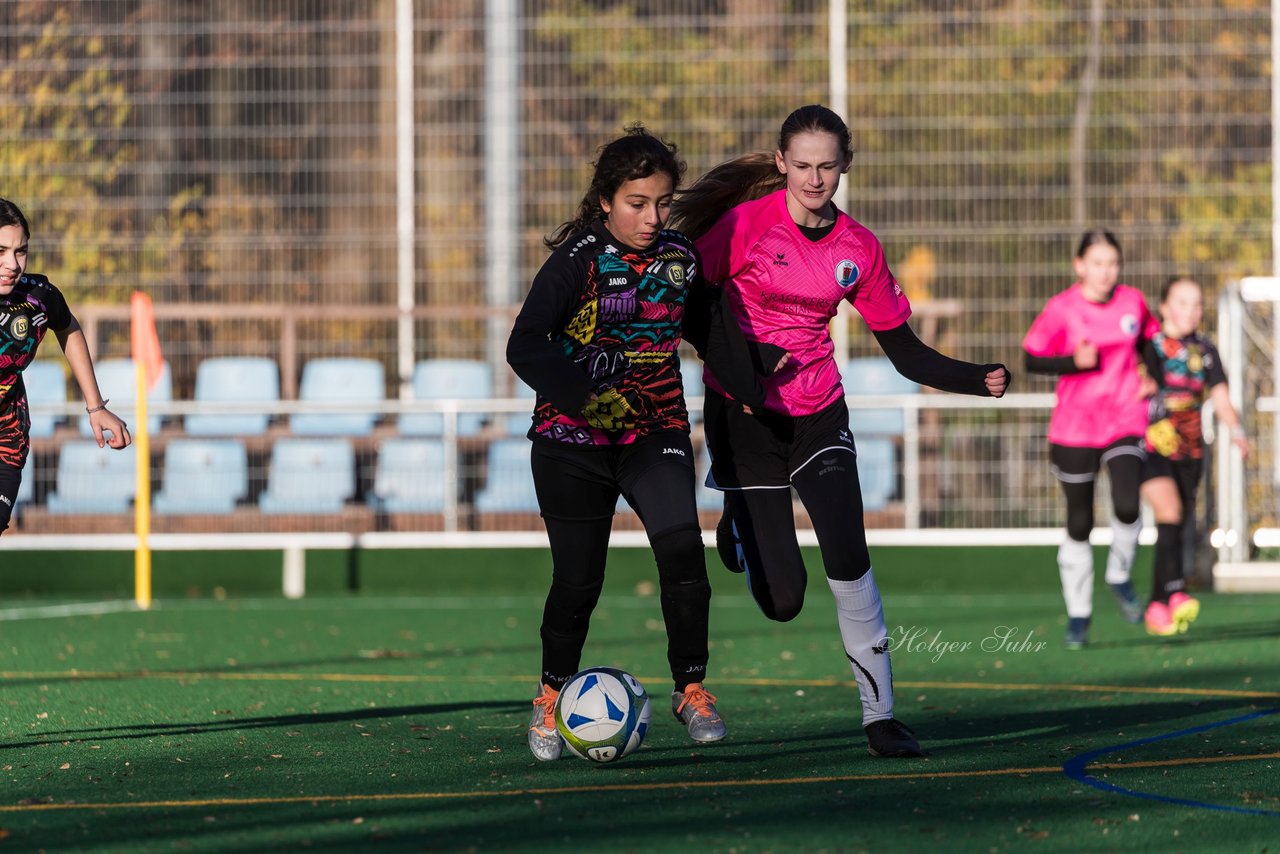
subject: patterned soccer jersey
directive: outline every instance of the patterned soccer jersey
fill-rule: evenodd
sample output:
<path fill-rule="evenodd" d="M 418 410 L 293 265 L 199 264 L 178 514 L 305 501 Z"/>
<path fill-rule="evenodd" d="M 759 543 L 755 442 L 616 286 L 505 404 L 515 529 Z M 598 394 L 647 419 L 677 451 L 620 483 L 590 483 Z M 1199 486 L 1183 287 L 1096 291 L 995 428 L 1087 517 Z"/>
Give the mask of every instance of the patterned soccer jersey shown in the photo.
<path fill-rule="evenodd" d="M 1072 355 L 1078 343 L 1088 341 L 1098 349 L 1098 368 L 1061 376 L 1057 383 L 1057 402 L 1050 419 L 1048 438 L 1051 443 L 1076 447 L 1102 448 L 1123 437 L 1144 435 L 1147 424 L 1147 402 L 1140 396 L 1139 345 L 1153 335 L 1158 328 L 1140 291 L 1127 285 L 1117 285 L 1107 303 L 1093 303 L 1084 297 L 1079 283 L 1051 298 L 1024 337 L 1023 348 L 1033 356 L 1059 357 Z"/>
<path fill-rule="evenodd" d="M 25 462 L 29 441 L 29 411 L 21 373 L 35 357 L 40 343 L 48 330 L 61 331 L 67 328 L 71 316 L 64 298 L 58 289 L 42 276 L 34 274 L 23 275 L 8 295 L 0 296 L 0 465 L 19 467 Z"/>
<path fill-rule="evenodd" d="M 766 407 L 795 416 L 814 414 L 843 396 L 840 371 L 834 360 L 834 344 L 829 333 L 829 324 L 843 300 L 849 300 L 874 332 L 896 328 L 910 317 L 910 305 L 886 264 L 882 247 L 874 234 L 841 211 L 831 232 L 815 242 L 804 236 L 787 211 L 785 189 L 734 207 L 698 242 L 707 281 L 724 285 L 727 299 L 747 339 L 777 346 L 791 354 L 791 360 L 776 374 L 765 379 Z M 705 385 L 724 394 L 723 384 L 706 371 Z"/>
<path fill-rule="evenodd" d="M 1203 457 L 1203 440 L 1201 408 L 1209 390 L 1216 385 L 1227 381 L 1216 347 L 1197 332 L 1183 339 L 1172 338 L 1159 331 L 1152 338 L 1148 355 L 1148 367 L 1159 385 L 1159 391 L 1149 404 L 1150 425 L 1147 430 L 1147 445 L 1149 450 L 1174 460 L 1197 460 Z"/>
<path fill-rule="evenodd" d="M 628 445 L 647 435 L 670 430 L 688 432 L 689 426 L 677 356 L 688 290 L 701 282 L 696 254 L 689 240 L 677 232 L 663 231 L 653 246 L 641 252 L 620 244 L 600 222 L 561 244 L 539 271 L 515 325 L 513 339 L 546 336 L 562 356 L 578 368 L 579 378 L 585 376 L 596 401 L 578 410 L 539 394 L 529 437 L 577 446 Z M 537 354 L 519 354 L 521 366 L 536 369 Z"/>

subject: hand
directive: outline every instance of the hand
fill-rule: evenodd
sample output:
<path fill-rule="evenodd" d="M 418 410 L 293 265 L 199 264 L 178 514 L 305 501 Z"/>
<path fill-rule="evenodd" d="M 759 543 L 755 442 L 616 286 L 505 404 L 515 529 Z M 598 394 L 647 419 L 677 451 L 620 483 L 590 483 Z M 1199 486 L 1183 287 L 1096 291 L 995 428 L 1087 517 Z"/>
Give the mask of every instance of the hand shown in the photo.
<path fill-rule="evenodd" d="M 772 371 L 772 374 L 778 374 L 792 359 L 792 354 L 789 352 L 785 352 L 775 365 Z"/>
<path fill-rule="evenodd" d="M 999 398 L 1003 396 L 1009 385 L 1010 375 L 1007 369 L 1003 366 L 999 366 L 986 374 L 985 379 L 985 384 L 988 392 L 992 397 Z"/>
<path fill-rule="evenodd" d="M 1247 437 L 1241 428 L 1236 428 L 1232 430 L 1232 441 L 1239 451 L 1242 458 L 1247 458 L 1249 453 L 1250 447 Z"/>
<path fill-rule="evenodd" d="M 104 408 L 88 414 L 89 420 L 95 438 L 100 448 L 108 446 L 119 451 L 131 444 L 131 437 L 125 422 L 109 410 Z M 109 431 L 110 439 L 105 438 L 104 431 Z"/>
<path fill-rule="evenodd" d="M 1159 385 L 1152 377 L 1144 372 L 1141 377 L 1138 395 L 1139 399 L 1147 399 L 1153 397 L 1159 390 Z"/>
<path fill-rule="evenodd" d="M 1098 350 L 1091 342 L 1084 340 L 1077 345 L 1073 354 L 1074 363 L 1077 369 L 1082 371 L 1095 369 L 1098 365 Z"/>

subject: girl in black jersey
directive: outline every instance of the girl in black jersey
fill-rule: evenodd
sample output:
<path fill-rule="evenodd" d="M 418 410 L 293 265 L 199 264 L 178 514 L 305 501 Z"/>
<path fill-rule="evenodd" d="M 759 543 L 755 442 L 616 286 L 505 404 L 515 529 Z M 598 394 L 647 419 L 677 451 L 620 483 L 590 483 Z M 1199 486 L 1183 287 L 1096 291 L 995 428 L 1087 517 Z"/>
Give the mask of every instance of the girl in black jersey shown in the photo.
<path fill-rule="evenodd" d="M 7 528 L 13 510 L 29 450 L 30 417 L 22 372 L 33 360 L 47 331 L 53 330 L 80 388 L 99 447 L 125 448 L 131 440 L 125 423 L 107 409 L 98 386 L 85 337 L 60 291 L 42 275 L 27 273 L 30 228 L 18 205 L 0 198 L 0 532 Z"/>
<path fill-rule="evenodd" d="M 657 562 L 673 683 L 672 710 L 696 742 L 715 742 L 727 731 L 703 682 L 707 667 L 710 590 L 695 503 L 694 459 L 676 349 L 684 337 L 749 401 L 763 400 L 741 332 L 720 313 L 718 300 L 702 281 L 697 253 L 686 236 L 663 229 L 684 167 L 672 146 L 636 126 L 601 149 L 590 185 L 575 216 L 544 242 L 554 251 L 538 273 L 511 332 L 506 357 L 514 370 L 537 394 L 531 429 L 533 478 L 552 553 L 554 571 L 541 625 L 542 671 L 528 733 L 529 748 L 540 761 L 559 759 L 564 744 L 555 727 L 554 706 L 558 693 L 578 669 L 590 618 L 602 588 L 614 507 L 620 494 L 634 508 L 644 525 Z"/>

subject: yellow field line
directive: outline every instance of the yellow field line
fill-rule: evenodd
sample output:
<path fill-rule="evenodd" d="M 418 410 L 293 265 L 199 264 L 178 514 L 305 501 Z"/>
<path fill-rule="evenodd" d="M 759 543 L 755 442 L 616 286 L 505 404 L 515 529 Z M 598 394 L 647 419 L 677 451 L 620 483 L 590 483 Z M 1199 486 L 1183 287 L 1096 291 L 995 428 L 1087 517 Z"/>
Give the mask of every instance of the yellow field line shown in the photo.
<path fill-rule="evenodd" d="M 0 814 L 36 811 L 158 809 L 366 802 L 453 800 L 476 798 L 500 798 L 610 792 L 633 792 L 709 788 L 775 786 L 806 784 L 910 780 L 923 781 L 1017 775 L 1062 773 L 1061 765 L 963 771 L 886 774 L 841 775 L 768 779 L 688 781 L 680 782 L 588 785 L 521 789 L 506 791 L 472 792 L 423 792 L 275 797 L 221 798 L 160 801 L 60 803 L 0 805 Z M 1280 753 L 1241 756 L 1224 756 L 1127 763 L 1097 763 L 1089 767 L 1107 769 L 1134 769 L 1211 764 L 1280 758 Z"/>
<path fill-rule="evenodd" d="M 422 674 L 392 674 L 186 671 L 73 671 L 0 671 L 0 679 L 64 679 L 94 681 L 141 679 L 189 680 L 390 683 L 499 683 L 514 682 L 533 684 L 537 677 L 531 675 L 511 676 L 469 676 Z M 1001 683 L 894 680 L 898 688 L 1037 692 L 1116 693 L 1254 699 L 1280 699 L 1280 691 L 1266 691 L 1183 687 L 1102 685 L 1067 683 Z M 720 677 L 715 684 L 769 687 L 840 687 L 854 684 L 851 680 L 831 679 L 793 679 Z M 666 677 L 642 677 L 641 682 L 664 682 Z"/>

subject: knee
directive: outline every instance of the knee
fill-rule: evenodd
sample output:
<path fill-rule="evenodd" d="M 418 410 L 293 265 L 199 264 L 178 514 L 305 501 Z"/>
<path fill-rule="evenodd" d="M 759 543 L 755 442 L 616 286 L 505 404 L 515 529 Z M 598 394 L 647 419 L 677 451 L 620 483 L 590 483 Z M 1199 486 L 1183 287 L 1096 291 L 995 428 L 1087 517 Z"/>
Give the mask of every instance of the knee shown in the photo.
<path fill-rule="evenodd" d="M 772 604 L 772 612 L 765 615 L 773 621 L 785 623 L 794 619 L 801 613 L 805 593 L 801 590 L 793 594 L 776 597 Z"/>
<path fill-rule="evenodd" d="M 1067 522 L 1067 533 L 1072 540 L 1085 541 L 1089 539 L 1093 523 L 1092 513 L 1086 510 L 1082 512 L 1069 512 Z"/>
<path fill-rule="evenodd" d="M 661 580 L 665 583 L 681 584 L 701 581 L 706 583 L 706 571 L 705 550 L 700 530 L 695 526 L 672 529 L 651 537 L 651 544 Z"/>
<path fill-rule="evenodd" d="M 1114 514 L 1117 521 L 1125 525 L 1130 525 L 1138 520 L 1140 513 L 1140 502 L 1137 494 L 1117 497 L 1114 502 Z"/>

